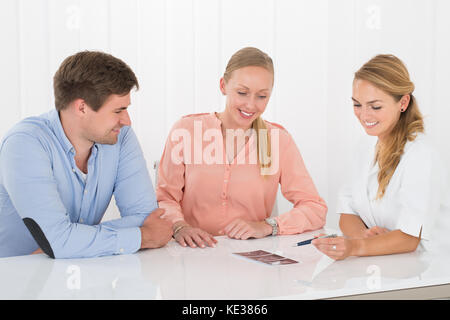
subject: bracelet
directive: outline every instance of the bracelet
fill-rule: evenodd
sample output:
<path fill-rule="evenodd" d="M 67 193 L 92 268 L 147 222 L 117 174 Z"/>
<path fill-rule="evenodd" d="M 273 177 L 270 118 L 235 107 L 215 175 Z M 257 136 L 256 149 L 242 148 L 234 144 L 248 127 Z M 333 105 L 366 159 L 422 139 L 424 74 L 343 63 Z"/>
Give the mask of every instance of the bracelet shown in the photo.
<path fill-rule="evenodd" d="M 173 236 L 171 237 L 175 238 L 176 234 L 182 229 L 185 227 L 190 226 L 186 224 L 185 224 L 178 226 L 173 232 Z"/>

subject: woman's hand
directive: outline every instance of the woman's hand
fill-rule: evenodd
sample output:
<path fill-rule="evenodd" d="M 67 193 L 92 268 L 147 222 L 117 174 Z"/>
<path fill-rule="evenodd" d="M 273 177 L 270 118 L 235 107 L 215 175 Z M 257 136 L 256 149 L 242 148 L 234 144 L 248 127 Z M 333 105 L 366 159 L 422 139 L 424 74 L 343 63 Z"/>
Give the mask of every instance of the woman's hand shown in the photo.
<path fill-rule="evenodd" d="M 184 223 L 179 224 L 174 224 L 174 238 L 180 245 L 184 247 L 189 246 L 192 248 L 198 247 L 205 248 L 206 245 L 210 247 L 215 247 L 217 240 L 211 235 L 205 231 L 199 228 L 196 228 Z"/>
<path fill-rule="evenodd" d="M 256 222 L 252 221 L 248 221 L 241 219 L 236 219 L 229 224 L 219 233 L 227 235 L 230 238 L 245 240 L 251 238 L 262 238 L 268 235 L 272 234 L 272 228 L 269 224 L 264 221 L 258 221 Z"/>
<path fill-rule="evenodd" d="M 343 260 L 349 256 L 354 255 L 353 253 L 355 249 L 355 240 L 350 240 L 343 237 L 337 237 L 335 238 L 328 238 L 316 239 L 311 242 L 317 249 L 329 257 L 335 260 Z M 322 234 L 318 236 L 325 235 Z"/>

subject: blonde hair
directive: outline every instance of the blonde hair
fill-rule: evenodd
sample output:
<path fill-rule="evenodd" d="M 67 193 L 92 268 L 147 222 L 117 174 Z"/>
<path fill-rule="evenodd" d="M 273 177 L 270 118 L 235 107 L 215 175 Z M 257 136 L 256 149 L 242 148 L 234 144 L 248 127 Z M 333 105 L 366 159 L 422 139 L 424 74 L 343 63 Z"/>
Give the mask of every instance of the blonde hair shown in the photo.
<path fill-rule="evenodd" d="M 274 68 L 272 59 L 265 52 L 253 47 L 245 47 L 234 53 L 228 62 L 223 77 L 226 83 L 231 78 L 232 72 L 243 67 L 254 66 L 258 66 L 263 68 L 270 72 L 274 76 Z M 266 125 L 264 121 L 261 117 L 259 117 L 252 122 L 252 129 L 257 133 L 257 153 L 262 175 L 267 172 L 266 168 L 270 167 L 271 163 L 271 145 L 269 133 Z M 260 134 L 260 132 L 266 132 L 266 134 Z M 272 82 L 273 84 L 273 77 Z"/>
<path fill-rule="evenodd" d="M 410 101 L 408 106 L 405 111 L 401 113 L 398 121 L 390 133 L 386 143 L 382 144 L 377 144 L 377 149 L 374 162 L 378 164 L 380 169 L 377 177 L 379 186 L 376 199 L 380 199 L 383 197 L 387 187 L 397 167 L 404 152 L 404 147 L 407 141 L 412 141 L 416 138 L 418 133 L 424 132 L 424 126 L 423 117 L 420 111 L 416 100 L 412 93 L 415 87 L 411 80 L 407 69 L 403 62 L 393 55 L 387 54 L 382 54 L 376 56 L 363 65 L 355 74 L 355 79 L 366 80 L 375 86 L 393 97 L 398 102 L 405 95 L 410 95 Z"/>

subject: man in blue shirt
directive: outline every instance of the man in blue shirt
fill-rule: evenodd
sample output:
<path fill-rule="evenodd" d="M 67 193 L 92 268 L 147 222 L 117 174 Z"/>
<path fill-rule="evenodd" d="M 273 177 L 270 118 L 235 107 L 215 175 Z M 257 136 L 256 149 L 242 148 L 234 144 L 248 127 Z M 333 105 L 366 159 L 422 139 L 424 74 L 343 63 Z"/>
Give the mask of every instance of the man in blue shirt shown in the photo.
<path fill-rule="evenodd" d="M 54 89 L 56 109 L 37 117 L 26 118 L 14 126 L 4 137 L 0 147 L 0 257 L 24 255 L 42 251 L 52 258 L 72 258 L 134 253 L 142 248 L 155 248 L 163 246 L 172 238 L 172 224 L 161 217 L 163 210 L 157 208 L 157 202 L 144 157 L 131 124 L 127 109 L 130 104 L 130 90 L 139 88 L 135 74 L 124 62 L 106 53 L 85 51 L 66 58 L 54 76 Z M 113 194 L 122 218 L 105 222 L 101 221 Z"/>

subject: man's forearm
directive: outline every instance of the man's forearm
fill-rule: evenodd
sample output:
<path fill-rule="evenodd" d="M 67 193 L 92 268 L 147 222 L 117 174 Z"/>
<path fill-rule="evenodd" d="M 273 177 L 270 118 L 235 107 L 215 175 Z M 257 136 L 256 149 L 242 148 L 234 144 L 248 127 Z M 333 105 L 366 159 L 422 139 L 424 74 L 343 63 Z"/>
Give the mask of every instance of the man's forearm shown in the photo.
<path fill-rule="evenodd" d="M 115 219 L 99 223 L 102 225 L 118 229 L 122 228 L 141 227 L 145 219 L 149 214 L 150 213 L 139 213 L 141 214 L 130 215 Z"/>

